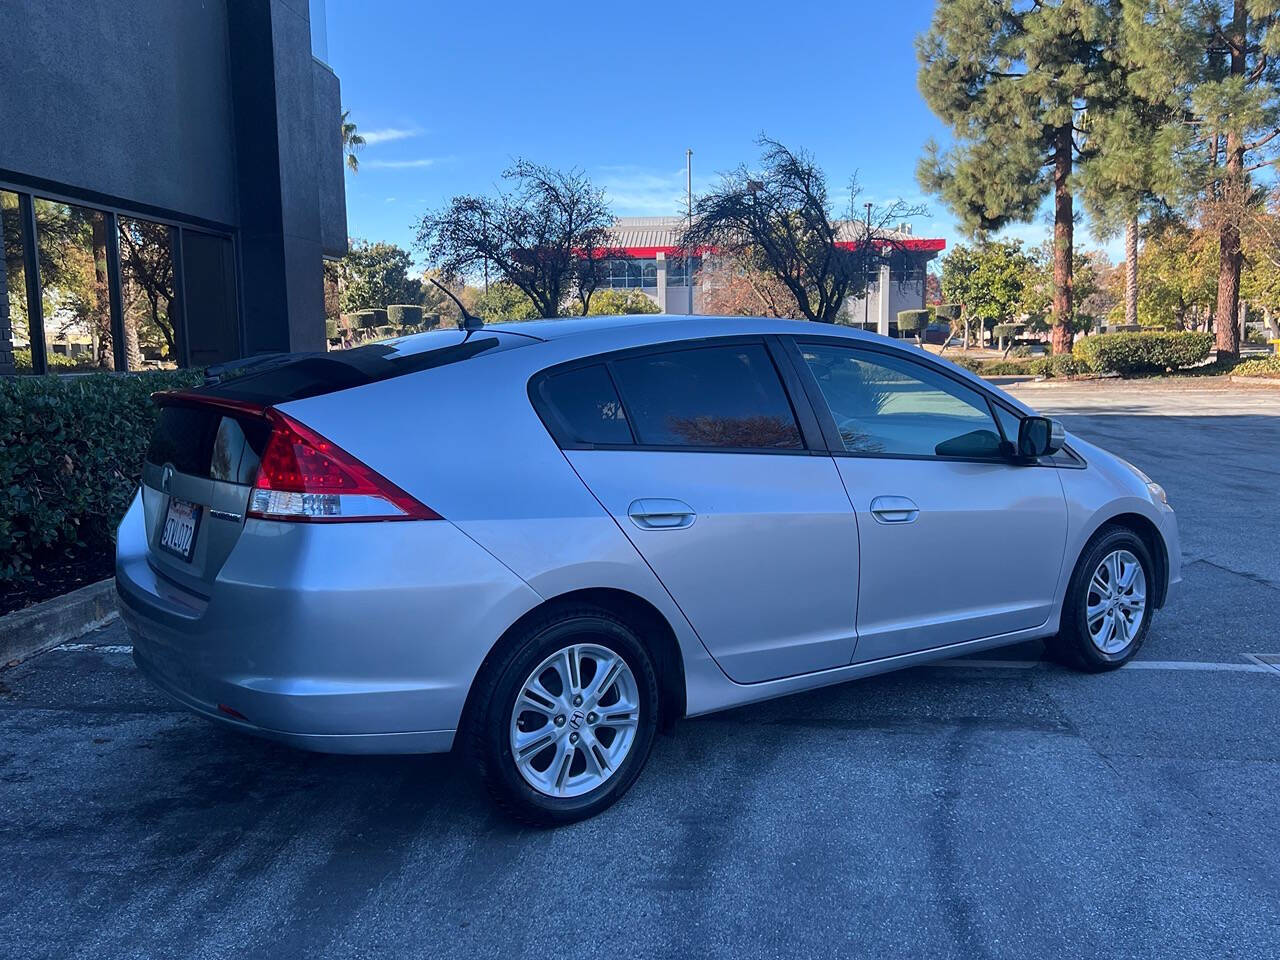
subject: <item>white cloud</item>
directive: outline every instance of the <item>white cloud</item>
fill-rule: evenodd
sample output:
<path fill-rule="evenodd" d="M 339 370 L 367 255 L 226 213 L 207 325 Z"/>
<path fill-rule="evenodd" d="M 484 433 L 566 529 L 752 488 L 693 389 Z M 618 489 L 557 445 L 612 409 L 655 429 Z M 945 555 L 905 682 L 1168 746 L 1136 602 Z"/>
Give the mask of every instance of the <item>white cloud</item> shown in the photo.
<path fill-rule="evenodd" d="M 599 167 L 595 179 L 604 192 L 615 214 L 622 216 L 672 216 L 684 213 L 686 201 L 686 188 L 685 169 L 682 167 L 670 172 L 658 172 L 631 165 Z M 710 182 L 707 178 L 694 177 L 694 196 L 707 188 Z"/>
<path fill-rule="evenodd" d="M 439 162 L 439 158 L 422 158 L 399 160 L 361 160 L 359 169 L 405 169 L 424 168 L 432 166 Z"/>
<path fill-rule="evenodd" d="M 419 136 L 424 131 L 414 128 L 385 128 L 358 133 L 364 138 L 366 146 L 373 146 L 378 144 L 408 139 Z"/>

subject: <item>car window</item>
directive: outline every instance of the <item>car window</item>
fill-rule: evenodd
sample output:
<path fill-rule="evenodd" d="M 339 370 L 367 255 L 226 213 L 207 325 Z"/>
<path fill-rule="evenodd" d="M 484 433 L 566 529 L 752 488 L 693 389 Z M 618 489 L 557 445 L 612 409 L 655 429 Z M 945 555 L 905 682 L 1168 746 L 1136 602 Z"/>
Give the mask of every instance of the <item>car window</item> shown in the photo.
<path fill-rule="evenodd" d="M 545 406 L 558 422 L 553 430 L 562 443 L 592 444 L 631 444 L 633 440 L 630 428 L 608 371 L 602 363 L 544 377 L 538 385 L 538 392 Z"/>
<path fill-rule="evenodd" d="M 1005 438 L 1012 443 L 1017 444 L 1021 422 L 1021 418 L 998 403 L 993 403 L 992 407 L 996 410 L 997 416 Z"/>
<path fill-rule="evenodd" d="M 826 400 L 846 450 L 853 453 L 914 456 L 995 457 L 1001 454 L 1001 436 L 983 395 L 921 364 L 878 353 L 824 344 L 801 344 L 801 351 Z"/>
<path fill-rule="evenodd" d="M 611 365 L 639 443 L 648 445 L 751 449 L 803 449 L 803 442 L 794 414 L 767 349 L 759 343 L 703 347 L 620 359 Z"/>

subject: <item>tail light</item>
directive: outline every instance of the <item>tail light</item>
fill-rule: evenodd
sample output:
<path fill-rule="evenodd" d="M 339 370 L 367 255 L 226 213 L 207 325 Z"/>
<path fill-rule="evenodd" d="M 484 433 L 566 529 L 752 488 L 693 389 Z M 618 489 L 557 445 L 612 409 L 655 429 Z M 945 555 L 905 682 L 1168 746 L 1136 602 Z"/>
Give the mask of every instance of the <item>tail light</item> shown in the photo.
<path fill-rule="evenodd" d="M 262 519 L 325 522 L 392 520 L 441 520 L 438 514 L 336 445 L 285 414 L 269 407 L 263 414 L 272 427 L 261 461 L 246 515 Z"/>

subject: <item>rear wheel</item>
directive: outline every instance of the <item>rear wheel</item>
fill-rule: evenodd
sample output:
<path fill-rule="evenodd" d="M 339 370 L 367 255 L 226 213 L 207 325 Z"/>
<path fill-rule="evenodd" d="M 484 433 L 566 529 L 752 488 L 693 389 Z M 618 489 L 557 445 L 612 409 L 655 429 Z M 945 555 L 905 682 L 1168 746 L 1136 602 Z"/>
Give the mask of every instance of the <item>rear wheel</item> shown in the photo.
<path fill-rule="evenodd" d="M 1144 640 L 1150 625 L 1154 566 L 1146 546 L 1136 534 L 1125 528 L 1111 527 L 1096 536 L 1083 553 L 1068 585 L 1059 634 L 1045 641 L 1048 650 L 1057 659 L 1072 666 L 1093 672 L 1115 669 L 1132 659 Z"/>
<path fill-rule="evenodd" d="M 657 727 L 658 685 L 653 661 L 630 626 L 603 609 L 585 607 L 557 612 L 528 625 L 505 645 L 505 652 L 484 670 L 472 723 L 472 744 L 486 784 L 498 804 L 520 821 L 543 825 L 566 823 L 592 816 L 618 800 L 638 776 L 650 752 Z"/>

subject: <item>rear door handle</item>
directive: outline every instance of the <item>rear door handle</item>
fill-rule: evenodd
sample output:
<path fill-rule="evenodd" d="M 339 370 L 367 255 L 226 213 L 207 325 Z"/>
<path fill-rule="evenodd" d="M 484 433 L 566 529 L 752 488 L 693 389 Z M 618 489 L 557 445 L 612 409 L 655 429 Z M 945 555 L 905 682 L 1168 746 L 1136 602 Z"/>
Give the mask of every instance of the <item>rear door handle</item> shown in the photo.
<path fill-rule="evenodd" d="M 913 522 L 919 514 L 919 507 L 909 498 L 897 496 L 878 496 L 871 501 L 870 510 L 874 518 L 879 522 L 896 524 Z"/>
<path fill-rule="evenodd" d="M 636 526 L 642 529 L 678 529 L 690 527 L 696 518 L 696 514 L 690 506 L 682 501 L 673 499 L 649 498 L 634 500 L 628 507 L 628 516 Z"/>

